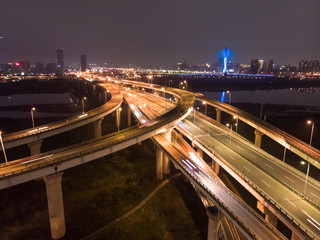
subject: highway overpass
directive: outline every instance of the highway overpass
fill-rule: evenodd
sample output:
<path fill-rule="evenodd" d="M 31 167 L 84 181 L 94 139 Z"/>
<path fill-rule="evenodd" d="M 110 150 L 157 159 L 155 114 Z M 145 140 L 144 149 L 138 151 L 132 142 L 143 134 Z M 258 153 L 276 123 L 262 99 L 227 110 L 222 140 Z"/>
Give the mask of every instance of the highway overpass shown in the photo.
<path fill-rule="evenodd" d="M 158 86 L 147 84 L 125 81 L 126 84 L 130 84 L 132 89 L 149 97 L 151 94 L 144 92 L 143 88 L 148 88 L 157 92 L 157 99 L 162 95 L 168 94 L 175 97 L 177 101 L 170 101 L 166 100 L 162 101 L 162 108 L 163 114 L 149 121 L 147 119 L 139 125 L 83 143 L 42 154 L 29 158 L 17 160 L 6 166 L 0 168 L 0 189 L 12 186 L 27 181 L 41 177 L 44 177 L 46 184 L 48 197 L 49 213 L 52 206 L 54 207 L 54 212 L 58 209 L 60 220 L 52 224 L 52 231 L 61 235 L 62 233 L 53 227 L 57 223 L 64 224 L 63 208 L 61 186 L 61 172 L 66 169 L 90 161 L 140 142 L 151 137 L 157 139 L 158 145 L 171 159 L 178 168 L 196 185 L 199 190 L 224 211 L 225 215 L 237 226 L 243 229 L 247 228 L 245 232 L 246 236 L 253 239 L 268 239 L 264 236 L 269 236 L 280 239 L 282 238 L 276 230 L 262 220 L 233 195 L 216 181 L 212 178 L 212 170 L 203 162 L 201 167 L 191 169 L 185 159 L 190 158 L 182 149 L 177 148 L 168 138 L 167 130 L 174 126 L 188 115 L 191 111 L 194 101 L 194 94 L 176 89 L 165 88 Z M 60 191 L 61 195 L 60 200 L 52 195 L 53 189 Z M 228 201 L 230 205 L 224 205 L 223 200 Z M 296 234 L 299 236 L 304 236 L 305 232 Z M 217 163 L 218 161 L 217 156 L 212 156 Z M 150 109 L 146 108 L 144 110 L 147 114 Z M 161 158 L 161 153 L 157 153 L 157 157 Z M 60 202 L 58 208 L 54 202 Z M 249 222 L 253 222 L 255 227 L 250 225 Z M 200 163 L 192 162 L 195 166 Z M 123 87 L 116 86 L 118 90 Z M 144 113 L 137 105 L 140 110 L 138 112 Z M 219 193 L 215 192 L 219 188 Z M 231 210 L 230 206 L 235 207 Z M 174 103 L 178 105 L 173 107 Z M 115 81 L 115 85 L 119 84 Z M 245 179 L 246 176 L 241 176 Z M 54 221 L 51 217 L 50 220 Z"/>

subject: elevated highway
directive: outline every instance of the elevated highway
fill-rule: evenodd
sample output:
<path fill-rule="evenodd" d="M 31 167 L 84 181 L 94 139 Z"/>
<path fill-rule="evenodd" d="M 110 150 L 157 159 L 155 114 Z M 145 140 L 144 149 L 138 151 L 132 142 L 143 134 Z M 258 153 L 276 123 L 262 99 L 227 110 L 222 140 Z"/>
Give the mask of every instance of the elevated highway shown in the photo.
<path fill-rule="evenodd" d="M 166 129 L 171 128 L 190 113 L 194 102 L 194 98 L 192 94 L 173 89 L 171 92 L 177 99 L 178 105 L 171 110 L 147 123 L 146 125 L 139 125 L 89 141 L 49 152 L 33 156 L 28 158 L 16 160 L 0 166 L 0 189 L 8 188 L 15 185 L 42 177 L 46 184 L 51 232 L 53 239 L 61 239 L 65 234 L 65 223 L 63 202 L 61 182 L 62 178 L 63 170 L 71 168 L 99 158 L 136 144 L 162 132 L 166 131 Z"/>
<path fill-rule="evenodd" d="M 194 94 L 176 89 L 164 88 L 148 84 L 126 81 L 125 83 L 133 85 L 133 88 L 139 87 L 143 94 L 143 88 L 147 87 L 158 92 L 159 94 L 172 94 L 176 99 L 176 101 L 168 102 L 158 101 L 158 103 L 166 106 L 159 107 L 163 114 L 151 120 L 140 121 L 144 124 L 139 125 L 86 142 L 23 159 L 16 160 L 0 167 L 0 189 L 2 189 L 24 182 L 43 177 L 45 180 L 47 188 L 49 211 L 50 215 L 50 206 L 56 204 L 51 201 L 52 181 L 55 189 L 60 187 L 55 183 L 60 181 L 61 199 L 55 202 L 61 201 L 63 214 L 63 208 L 61 186 L 61 180 L 56 180 L 56 177 L 64 170 L 93 160 L 133 145 L 149 138 L 154 137 L 158 145 L 174 163 L 204 195 L 222 209 L 223 213 L 237 226 L 242 229 L 244 234 L 250 239 L 283 239 L 276 229 L 264 221 L 247 206 L 233 195 L 230 191 L 213 178 L 214 174 L 208 165 L 200 158 L 195 158 L 180 145 L 168 138 L 168 130 L 177 125 L 182 120 L 188 116 L 194 103 Z M 297 228 L 305 231 L 297 231 L 297 236 L 302 239 L 320 239 L 316 229 L 317 218 L 309 213 L 310 208 L 306 212 L 310 223 L 301 225 L 301 220 L 298 224 L 294 219 L 289 219 Z M 208 145 L 202 144 L 203 150 L 211 157 L 222 166 L 224 164 L 222 160 L 224 158 L 223 153 L 229 153 L 234 150 L 228 146 L 219 154 L 211 154 L 213 149 Z M 278 208 L 273 213 L 282 220 L 288 219 L 288 215 L 282 208 Z M 52 232 L 58 232 L 61 236 L 60 230 L 55 228 L 62 226 L 60 222 L 50 217 Z M 185 125 L 189 128 L 195 127 L 192 131 L 185 130 L 187 136 L 192 136 L 192 140 L 200 146 L 200 141 L 194 139 L 194 131 L 198 126 Z M 257 198 L 266 206 L 279 204 L 277 198 L 274 203 L 269 199 L 263 198 Z M 140 113 L 148 114 L 148 107 L 143 110 L 131 99 L 131 103 L 127 101 L 129 105 L 134 104 Z M 248 177 L 242 173 L 241 179 L 247 181 Z M 222 144 L 219 136 L 219 140 L 215 140 L 217 145 Z M 207 132 L 209 128 L 206 125 L 206 129 L 198 130 Z M 296 204 L 288 199 L 287 204 Z M 259 180 L 254 180 L 251 187 Z M 61 205 L 59 209 L 61 221 Z M 287 207 L 285 210 L 295 211 Z M 255 190 L 259 189 L 261 193 L 260 185 Z M 241 156 L 237 156 L 242 162 Z M 173 106 L 175 102 L 178 106 Z M 276 180 L 275 185 L 279 184 Z M 313 212 L 318 209 L 312 209 Z M 151 94 L 144 94 L 148 96 Z M 238 170 L 237 174 L 240 175 Z"/>
<path fill-rule="evenodd" d="M 288 149 L 299 156 L 307 161 L 312 163 L 316 167 L 320 169 L 320 152 L 319 150 L 300 140 L 283 131 L 268 123 L 252 115 L 234 107 L 225 103 L 215 100 L 196 94 L 196 100 L 212 106 L 217 109 L 217 120 L 221 115 L 221 111 L 225 112 L 233 116 L 235 116 L 258 131 L 257 136 L 260 132 L 260 142 L 263 134 L 264 134 Z"/>
<path fill-rule="evenodd" d="M 320 219 L 318 219 L 319 213 L 319 208 L 309 202 L 305 199 L 283 185 L 282 182 L 275 180 L 270 171 L 266 171 L 253 162 L 258 160 L 262 163 L 264 168 L 272 168 L 274 173 L 281 175 L 286 172 L 288 176 L 283 175 L 281 179 L 287 179 L 287 181 L 297 181 L 296 185 L 303 186 L 305 177 L 301 176 L 293 177 L 298 173 L 293 169 L 287 168 L 278 160 L 266 153 L 256 146 L 241 138 L 241 144 L 235 145 L 235 137 L 230 137 L 230 130 L 219 124 L 214 125 L 216 129 L 212 130 L 212 122 L 208 121 L 208 118 L 201 114 L 199 117 L 198 113 L 196 119 L 191 113 L 187 118 L 177 125 L 177 128 L 185 134 L 195 145 L 199 146 L 211 157 L 222 166 L 236 179 L 246 187 L 258 200 L 260 204 L 260 209 L 266 214 L 266 218 L 271 224 L 276 225 L 277 218 L 281 219 L 299 238 L 303 239 L 308 237 L 317 239 L 319 236 Z M 319 194 L 319 183 L 314 185 L 310 185 L 314 193 Z M 223 148 L 219 145 L 221 141 L 225 144 Z M 299 207 L 306 210 L 299 212 Z M 235 155 L 231 154 L 230 152 L 236 151 Z M 238 165 L 234 164 L 237 159 Z M 245 162 L 249 162 L 249 167 Z M 238 148 L 242 149 L 240 153 Z M 232 146 L 230 142 L 232 138 Z M 292 179 L 299 178 L 296 180 Z M 214 150 L 215 156 L 213 154 Z"/>
<path fill-rule="evenodd" d="M 218 168 L 222 167 L 235 179 L 247 189 L 258 201 L 258 206 L 266 216 L 266 220 L 276 227 L 278 218 L 284 223 L 296 234 L 302 239 L 309 238 L 307 237 L 318 239 L 320 236 L 320 209 L 296 193 L 276 179 L 270 173 L 270 171 L 266 171 L 268 167 L 275 172 L 279 171 L 275 166 L 278 162 L 270 163 L 274 158 L 262 151 L 255 151 L 257 147 L 239 138 L 234 132 L 230 139 L 230 130 L 221 128 L 221 126 L 217 126 L 207 121 L 198 115 L 194 121 L 193 116 L 189 116 L 188 118 L 177 125 L 177 129 L 179 130 L 193 142 L 193 144 L 202 150 L 209 156 L 214 159 L 213 166 L 217 173 L 219 172 Z M 263 168 L 258 166 L 257 161 L 264 165 Z M 283 169 L 283 165 L 278 163 L 278 168 Z M 290 180 L 296 179 L 289 176 Z M 299 181 L 303 181 L 301 177 Z"/>
<path fill-rule="evenodd" d="M 97 122 L 104 117 L 117 109 L 122 104 L 123 98 L 121 94 L 115 89 L 110 85 L 102 83 L 98 87 L 105 89 L 105 100 L 107 100 L 107 94 L 111 94 L 111 99 L 105 103 L 101 106 L 90 111 L 59 121 L 35 127 L 36 128 L 27 129 L 20 131 L 8 134 L 2 136 L 5 148 L 7 149 L 21 145 L 36 142 L 60 133 L 68 131 L 92 122 L 96 123 L 95 125 L 96 131 L 95 135 L 101 136 L 101 123 Z M 31 147 L 31 155 L 36 154 L 41 152 L 39 151 L 33 152 Z"/>
<path fill-rule="evenodd" d="M 160 116 L 154 119 L 149 123 L 143 126 L 135 126 L 121 131 L 106 135 L 101 138 L 70 146 L 60 149 L 30 157 L 9 162 L 7 165 L 2 164 L 0 170 L 0 189 L 2 189 L 24 182 L 61 171 L 98 158 L 104 156 L 140 142 L 149 138 L 174 125 L 189 114 L 194 100 L 193 95 L 186 92 L 181 92 L 178 90 L 172 89 L 172 93 L 176 95 L 176 97 L 180 99 L 178 104 L 175 108 Z"/>
<path fill-rule="evenodd" d="M 226 187 L 217 180 L 217 177 L 207 164 L 198 156 L 193 151 L 184 141 L 181 136 L 175 135 L 171 140 L 171 130 L 168 132 L 159 134 L 153 137 L 156 144 L 162 149 L 175 165 L 196 187 L 203 195 L 212 201 L 227 218 L 249 239 L 286 239 L 275 228 L 268 224 L 250 208 L 229 191 Z M 157 112 L 165 111 L 166 109 L 158 106 L 158 111 L 155 110 L 151 112 L 143 108 L 144 112 L 141 112 L 139 107 L 147 100 L 147 104 L 153 105 L 156 101 L 163 106 L 166 100 L 162 100 L 157 97 L 150 95 L 143 101 L 139 101 L 139 97 L 132 98 L 133 93 L 127 93 L 123 92 L 125 99 L 134 111 L 135 116 L 138 121 L 142 122 L 153 116 L 157 115 Z M 152 101 L 148 101 L 152 97 L 152 98 L 156 98 Z"/>

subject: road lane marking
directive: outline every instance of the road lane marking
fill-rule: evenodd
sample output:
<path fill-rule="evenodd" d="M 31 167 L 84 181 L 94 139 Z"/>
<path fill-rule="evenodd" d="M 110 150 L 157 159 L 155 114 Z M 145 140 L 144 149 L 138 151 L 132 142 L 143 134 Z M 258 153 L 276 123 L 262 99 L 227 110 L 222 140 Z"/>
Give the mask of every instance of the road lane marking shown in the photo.
<path fill-rule="evenodd" d="M 220 147 L 217 147 L 217 149 L 222 150 Z"/>
<path fill-rule="evenodd" d="M 244 167 L 247 171 L 251 172 L 251 170 L 244 166 L 243 169 Z"/>
<path fill-rule="evenodd" d="M 308 219 L 306 220 L 310 223 L 319 230 L 320 230 L 320 228 L 313 223 L 310 219 Z"/>
<path fill-rule="evenodd" d="M 235 158 L 230 155 L 229 156 L 231 159 L 235 160 Z"/>
<path fill-rule="evenodd" d="M 296 205 L 288 199 L 286 197 L 285 200 L 286 200 L 295 207 L 296 207 Z"/>
<path fill-rule="evenodd" d="M 296 182 L 290 178 L 286 176 L 284 177 L 286 178 L 294 183 Z"/>
<path fill-rule="evenodd" d="M 317 195 L 311 192 L 309 193 L 311 194 L 319 199 L 320 199 L 320 197 Z"/>
<path fill-rule="evenodd" d="M 261 181 L 267 185 L 269 187 L 271 186 L 263 180 L 261 178 Z"/>
<path fill-rule="evenodd" d="M 239 146 L 235 146 L 239 149 L 241 149 L 243 148 Z"/>
<path fill-rule="evenodd" d="M 310 218 L 314 223 L 311 222 L 308 218 L 307 220 L 317 228 L 320 230 L 319 226 L 318 228 L 319 225 L 320 227 L 320 223 L 318 222 L 306 212 L 303 210 L 302 211 L 303 213 Z M 318 226 L 314 225 L 316 224 L 314 224 L 315 222 Z"/>
<path fill-rule="evenodd" d="M 264 164 L 267 166 L 271 168 L 272 170 L 273 168 L 273 167 L 267 164 Z"/>
<path fill-rule="evenodd" d="M 257 158 L 257 157 L 250 153 L 249 155 L 255 158 Z"/>

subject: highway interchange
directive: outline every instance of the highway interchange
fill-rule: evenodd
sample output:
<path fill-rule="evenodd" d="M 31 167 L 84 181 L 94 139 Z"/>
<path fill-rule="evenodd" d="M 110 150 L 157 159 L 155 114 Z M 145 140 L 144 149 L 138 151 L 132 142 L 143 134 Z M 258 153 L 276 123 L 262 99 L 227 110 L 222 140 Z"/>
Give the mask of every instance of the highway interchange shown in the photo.
<path fill-rule="evenodd" d="M 12 162 L 8 165 L 0 167 L 0 179 L 4 179 L 16 174 L 21 178 L 21 173 L 34 171 L 36 169 L 42 169 L 47 166 L 58 167 L 60 171 L 88 161 L 82 157 L 89 153 L 94 153 L 90 160 L 106 154 L 100 150 L 113 146 L 137 136 L 141 136 L 140 141 L 148 138 L 149 131 L 155 130 L 153 136 L 164 149 L 177 161 L 175 165 L 188 175 L 190 179 L 205 193 L 209 192 L 214 196 L 213 200 L 218 204 L 217 199 L 222 199 L 226 209 L 233 208 L 231 212 L 239 212 L 239 217 L 253 233 L 259 235 L 259 239 L 282 239 L 274 229 L 260 226 L 266 224 L 255 214 L 250 211 L 233 195 L 212 177 L 214 175 L 211 169 L 201 158 L 188 154 L 182 150 L 178 151 L 159 131 L 162 127 L 176 124 L 172 117 L 178 112 L 175 110 L 176 102 L 162 99 L 158 95 L 163 91 L 172 91 L 181 97 L 179 110 L 185 114 L 193 104 L 192 95 L 176 90 L 159 88 L 157 96 L 141 91 L 131 92 L 130 94 L 139 94 L 131 97 L 145 99 L 139 104 L 132 102 L 138 110 L 146 115 L 156 114 L 163 115 L 154 119 L 152 125 L 145 127 L 137 126 L 90 141 L 39 155 Z M 320 240 L 320 219 L 319 208 L 312 204 L 290 189 L 289 185 L 301 190 L 304 186 L 304 180 L 303 175 L 297 174 L 274 158 L 238 136 L 234 133 L 230 134 L 230 130 L 212 123 L 199 114 L 190 114 L 186 119 L 178 123 L 177 127 L 186 131 L 200 144 L 226 161 L 243 174 L 261 190 L 271 198 L 296 220 L 316 238 Z M 320 199 L 319 183 L 307 185 L 307 192 Z M 288 186 L 286 186 L 274 177 L 273 173 L 277 173 Z M 0 180 L 0 189 L 11 186 Z M 76 162 L 71 163 L 73 158 L 80 157 Z M 22 178 L 15 183 L 17 184 L 26 180 Z M 118 148 L 108 152 L 110 153 L 122 149 Z M 33 179 L 40 176 L 36 175 L 27 179 Z M 146 86 L 141 83 L 137 83 L 136 86 Z M 126 98 L 130 98 L 129 90 Z M 113 108 L 120 107 L 116 103 Z M 126 91 L 121 86 L 119 90 Z M 38 131 L 45 130 L 39 127 Z M 224 210 L 226 215 L 231 214 Z M 144 121 L 148 121 L 147 117 Z"/>

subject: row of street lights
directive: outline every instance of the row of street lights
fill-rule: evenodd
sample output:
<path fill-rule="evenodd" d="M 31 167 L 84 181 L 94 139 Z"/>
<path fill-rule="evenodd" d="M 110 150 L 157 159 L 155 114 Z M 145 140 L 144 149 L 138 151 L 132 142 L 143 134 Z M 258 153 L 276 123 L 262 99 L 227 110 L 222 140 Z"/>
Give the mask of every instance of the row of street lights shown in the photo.
<path fill-rule="evenodd" d="M 0 131 L 0 139 L 1 145 L 3 152 L 6 164 L 7 164 L 7 158 L 3 142 L 2 135 L 2 131 Z M 34 108 L 33 106 L 30 111 L 32 123 L 32 128 L 35 128 L 34 113 L 36 110 L 35 106 Z M 85 108 L 84 110 L 85 104 L 85 100 L 87 100 L 86 96 L 85 98 L 84 96 L 82 99 L 82 115 L 85 111 Z M 120 111 L 123 109 L 119 108 L 121 109 Z M 118 130 L 119 132 L 119 129 Z"/>

